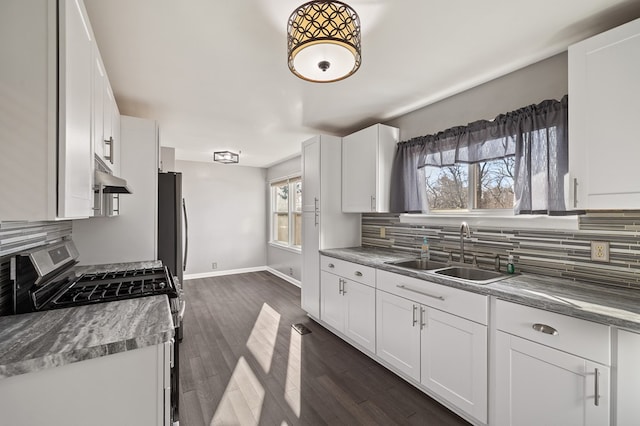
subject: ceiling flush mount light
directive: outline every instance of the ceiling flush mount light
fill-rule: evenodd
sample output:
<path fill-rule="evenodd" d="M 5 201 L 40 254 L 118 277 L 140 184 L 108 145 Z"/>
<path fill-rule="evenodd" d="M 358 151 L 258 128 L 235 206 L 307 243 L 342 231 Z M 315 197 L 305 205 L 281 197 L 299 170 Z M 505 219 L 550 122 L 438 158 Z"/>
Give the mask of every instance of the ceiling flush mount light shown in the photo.
<path fill-rule="evenodd" d="M 287 29 L 288 41 L 288 66 L 295 75 L 305 80 L 313 82 L 332 82 L 341 80 L 351 75 L 357 71 L 361 63 L 361 34 L 360 21 L 356 12 L 348 5 L 339 1 L 323 1 L 319 0 L 306 3 L 297 8 L 289 18 Z"/>
<path fill-rule="evenodd" d="M 229 151 L 220 151 L 218 152 L 214 152 L 213 159 L 215 162 L 219 162 L 225 164 L 234 164 L 239 162 L 239 154 L 234 153 Z"/>

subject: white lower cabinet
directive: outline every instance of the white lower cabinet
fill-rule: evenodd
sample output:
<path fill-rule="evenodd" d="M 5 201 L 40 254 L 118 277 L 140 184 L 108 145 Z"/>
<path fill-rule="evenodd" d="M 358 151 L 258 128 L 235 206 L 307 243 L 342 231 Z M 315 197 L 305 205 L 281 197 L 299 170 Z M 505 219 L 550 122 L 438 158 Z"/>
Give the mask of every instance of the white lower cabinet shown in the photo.
<path fill-rule="evenodd" d="M 482 423 L 487 423 L 488 394 L 487 371 L 487 326 L 483 324 L 434 308 L 433 305 L 449 306 L 453 310 L 462 310 L 463 305 L 475 305 L 475 309 L 467 310 L 474 313 L 485 311 L 478 317 L 486 319 L 487 297 L 424 281 L 385 272 L 378 270 L 378 281 L 376 322 L 377 336 L 376 354 L 388 364 L 460 410 Z M 417 296 L 410 299 L 406 297 L 412 293 Z M 389 293 L 389 289 L 402 295 Z"/>
<path fill-rule="evenodd" d="M 376 319 L 377 337 L 376 353 L 379 357 L 400 371 L 416 381 L 420 381 L 420 329 L 418 325 L 418 310 L 421 304 L 381 291 L 376 291 L 376 298 L 377 310 Z"/>
<path fill-rule="evenodd" d="M 421 317 L 421 383 L 456 406 L 480 420 L 487 422 L 487 327 L 483 325 L 431 308 L 422 308 L 426 310 Z"/>
<path fill-rule="evenodd" d="M 615 392 L 616 397 L 615 410 L 616 424 L 619 426 L 633 426 L 640 423 L 640 403 L 639 399 L 640 391 L 640 334 L 635 333 L 623 330 L 617 330 L 616 371 L 617 372 Z"/>
<path fill-rule="evenodd" d="M 168 426 L 172 423 L 169 416 L 170 386 L 170 354 L 173 349 L 171 341 L 166 343 L 127 351 L 1 379 L 0 384 L 0 425 L 39 425 L 58 426 L 81 425 L 103 426 L 124 425 L 149 426 Z M 37 401 L 37 407 L 25 408 L 30 401 Z"/>
<path fill-rule="evenodd" d="M 496 319 L 497 329 L 495 347 L 495 411 L 492 423 L 497 426 L 508 425 L 526 426 L 553 425 L 582 425 L 605 426 L 610 424 L 610 370 L 607 352 L 609 345 L 609 327 L 578 319 L 506 302 L 498 301 L 496 308 Z"/>
<path fill-rule="evenodd" d="M 322 270 L 321 274 L 320 303 L 320 319 L 324 322 L 364 348 L 372 352 L 375 352 L 375 289 L 369 286 Z"/>

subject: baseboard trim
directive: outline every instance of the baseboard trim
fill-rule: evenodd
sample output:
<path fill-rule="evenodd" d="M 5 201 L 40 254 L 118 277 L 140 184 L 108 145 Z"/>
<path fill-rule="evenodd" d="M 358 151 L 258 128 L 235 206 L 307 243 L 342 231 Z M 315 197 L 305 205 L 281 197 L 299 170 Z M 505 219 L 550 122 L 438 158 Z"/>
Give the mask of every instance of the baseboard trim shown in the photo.
<path fill-rule="evenodd" d="M 300 288 L 301 288 L 301 283 L 300 281 L 277 270 L 270 267 L 266 267 L 266 271 Z"/>
<path fill-rule="evenodd" d="M 237 274 L 264 271 L 268 268 L 264 266 L 259 266 L 261 267 L 256 267 L 236 269 L 230 270 L 219 271 L 205 272 L 207 273 L 188 274 L 184 275 L 183 279 L 185 280 L 204 278 L 220 276 Z"/>
<path fill-rule="evenodd" d="M 206 272 L 207 273 L 188 274 L 184 275 L 183 280 L 185 281 L 195 279 L 214 277 L 221 276 L 239 274 L 244 273 L 266 271 L 300 288 L 301 288 L 301 283 L 300 281 L 277 270 L 267 266 L 261 266 L 259 267 L 243 268 L 230 270 Z"/>

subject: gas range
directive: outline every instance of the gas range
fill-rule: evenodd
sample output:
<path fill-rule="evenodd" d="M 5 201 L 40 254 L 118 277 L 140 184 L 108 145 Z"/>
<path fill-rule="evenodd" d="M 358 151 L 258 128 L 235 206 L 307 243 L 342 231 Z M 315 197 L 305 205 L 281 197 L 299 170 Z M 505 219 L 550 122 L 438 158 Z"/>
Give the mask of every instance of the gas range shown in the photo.
<path fill-rule="evenodd" d="M 173 319 L 175 332 L 174 355 L 174 366 L 171 371 L 171 424 L 178 424 L 179 366 L 179 343 L 182 339 L 183 329 L 182 322 L 186 304 L 183 299 L 181 285 L 174 278 L 167 267 L 158 261 L 140 262 L 133 262 L 129 264 L 77 266 L 79 254 L 72 240 L 65 240 L 55 244 L 30 250 L 16 255 L 11 260 L 11 278 L 13 282 L 13 301 L 14 315 L 54 309 L 70 308 L 83 305 L 108 302 L 157 295 L 167 295 Z"/>

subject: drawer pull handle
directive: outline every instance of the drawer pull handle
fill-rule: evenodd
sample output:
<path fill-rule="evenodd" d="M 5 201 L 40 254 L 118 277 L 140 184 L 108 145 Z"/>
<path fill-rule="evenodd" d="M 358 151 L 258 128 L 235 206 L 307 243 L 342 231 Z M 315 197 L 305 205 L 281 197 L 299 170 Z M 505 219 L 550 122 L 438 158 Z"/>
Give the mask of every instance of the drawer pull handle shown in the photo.
<path fill-rule="evenodd" d="M 413 307 L 413 311 L 412 326 L 415 327 L 417 323 L 417 317 L 416 319 L 417 309 L 418 307 L 416 305 L 412 305 Z"/>
<path fill-rule="evenodd" d="M 329 263 L 328 266 L 328 267 L 334 269 L 332 268 L 336 268 L 335 267 L 333 263 Z"/>
<path fill-rule="evenodd" d="M 600 395 L 599 394 L 599 385 L 600 373 L 598 368 L 595 368 L 595 398 L 594 400 L 595 406 L 599 406 Z"/>
<path fill-rule="evenodd" d="M 355 271 L 355 276 L 361 277 L 363 276 L 362 272 L 358 271 Z"/>
<path fill-rule="evenodd" d="M 558 331 L 554 328 L 550 326 L 544 324 L 536 323 L 537 324 L 533 324 L 532 328 L 537 331 L 545 334 L 554 335 L 554 336 L 559 335 Z"/>
<path fill-rule="evenodd" d="M 432 298 L 443 301 L 446 299 L 442 296 L 438 296 L 426 293 L 419 290 L 413 289 L 403 284 L 399 285 L 396 285 L 396 287 L 402 289 L 410 291 L 419 294 Z"/>

